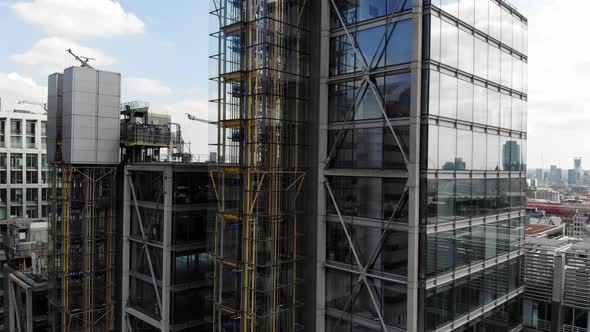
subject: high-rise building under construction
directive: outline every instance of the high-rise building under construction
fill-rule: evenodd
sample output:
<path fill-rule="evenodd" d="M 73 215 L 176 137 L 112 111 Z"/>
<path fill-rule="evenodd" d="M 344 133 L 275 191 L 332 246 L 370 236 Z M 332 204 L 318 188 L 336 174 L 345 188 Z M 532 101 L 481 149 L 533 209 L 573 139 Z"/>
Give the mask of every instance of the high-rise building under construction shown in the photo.
<path fill-rule="evenodd" d="M 503 0 L 317 0 L 212 0 L 212 51 L 215 112 L 211 120 L 219 122 L 214 148 L 220 162 L 212 172 L 219 209 L 212 229 L 214 268 L 213 325 L 215 331 L 516 331 L 522 323 L 522 273 L 526 154 L 527 92 L 527 19 Z"/>

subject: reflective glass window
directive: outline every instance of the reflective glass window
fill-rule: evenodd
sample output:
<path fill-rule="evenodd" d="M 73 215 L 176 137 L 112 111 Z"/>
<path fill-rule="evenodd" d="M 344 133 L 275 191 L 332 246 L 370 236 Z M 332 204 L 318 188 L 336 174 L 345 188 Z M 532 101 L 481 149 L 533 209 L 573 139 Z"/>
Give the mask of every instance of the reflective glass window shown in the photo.
<path fill-rule="evenodd" d="M 362 21 L 373 18 L 383 16 L 386 14 L 386 2 L 384 1 L 360 0 L 356 0 L 358 1 L 357 7 L 358 6 L 358 21 Z"/>
<path fill-rule="evenodd" d="M 484 291 L 484 282 L 483 271 L 479 271 L 469 276 L 470 280 L 470 298 L 471 310 L 475 310 L 483 305 Z M 474 243 L 475 245 L 475 240 Z"/>
<path fill-rule="evenodd" d="M 330 61 L 331 63 L 331 72 L 333 75 L 337 75 L 355 72 L 357 64 L 357 54 L 354 49 L 354 48 L 349 39 L 346 35 L 340 35 L 332 38 L 331 43 L 331 53 L 333 56 Z"/>
<path fill-rule="evenodd" d="M 439 114 L 441 117 L 456 118 L 457 114 L 457 109 L 458 87 L 457 78 L 441 73 L 440 78 L 440 97 Z"/>
<path fill-rule="evenodd" d="M 513 58 L 509 53 L 502 51 L 501 52 L 501 84 L 506 87 L 511 88 L 512 86 L 512 62 Z"/>
<path fill-rule="evenodd" d="M 428 160 L 427 165 L 428 169 L 438 169 L 438 145 L 439 141 L 438 134 L 439 128 L 438 126 L 430 125 L 428 128 Z"/>
<path fill-rule="evenodd" d="M 471 122 L 473 121 L 473 106 L 474 102 L 473 89 L 473 83 L 458 79 L 458 110 L 457 119 L 466 121 Z"/>
<path fill-rule="evenodd" d="M 439 129 L 439 167 L 445 170 L 455 170 L 456 146 L 456 141 L 457 137 L 455 128 L 441 127 Z"/>
<path fill-rule="evenodd" d="M 522 62 L 520 58 L 514 57 L 512 58 L 513 62 L 512 71 L 513 72 L 512 85 L 513 89 L 519 91 L 523 92 L 523 69 Z"/>
<path fill-rule="evenodd" d="M 494 223 L 485 225 L 485 259 L 489 259 L 495 257 L 497 254 L 497 223 Z"/>
<path fill-rule="evenodd" d="M 489 0 L 475 0 L 475 27 L 486 34 L 488 33 L 488 29 L 489 19 L 488 12 Z"/>
<path fill-rule="evenodd" d="M 466 314 L 470 311 L 470 290 L 469 279 L 468 277 L 462 278 L 454 282 L 454 294 L 455 300 L 454 298 L 455 317 L 459 317 Z"/>
<path fill-rule="evenodd" d="M 458 17 L 459 1 L 460 0 L 440 0 L 440 8 L 455 17 Z"/>
<path fill-rule="evenodd" d="M 523 32 L 522 30 L 523 36 L 523 52 L 526 56 L 528 53 L 528 25 L 525 23 L 523 23 Z"/>
<path fill-rule="evenodd" d="M 522 32 L 523 28 L 523 23 L 519 18 L 515 17 L 514 16 L 513 27 L 513 48 L 517 51 L 522 53 L 523 51 L 523 36 Z"/>
<path fill-rule="evenodd" d="M 500 127 L 500 92 L 492 90 L 488 90 L 488 125 L 496 127 Z"/>
<path fill-rule="evenodd" d="M 499 160 L 499 136 L 495 134 L 487 134 L 487 169 L 492 171 L 496 170 L 496 171 L 500 169 Z"/>
<path fill-rule="evenodd" d="M 455 216 L 455 180 L 438 180 L 438 193 L 436 197 L 437 214 L 436 215 L 439 222 L 454 220 Z"/>
<path fill-rule="evenodd" d="M 526 171 L 527 169 L 527 140 L 522 140 L 521 145 L 521 160 L 522 164 L 521 167 L 521 171 Z"/>
<path fill-rule="evenodd" d="M 511 187 L 511 179 L 505 178 L 501 178 L 503 179 L 499 179 L 499 195 L 498 208 L 500 213 L 504 212 L 508 212 L 510 209 L 510 199 L 511 191 L 510 193 Z"/>
<path fill-rule="evenodd" d="M 346 82 L 330 85 L 330 94 L 329 117 L 329 121 L 334 122 L 345 120 L 355 102 L 356 95 L 361 92 L 360 85 L 360 81 L 354 81 L 352 82 Z M 362 90 L 366 90 L 366 83 Z"/>
<path fill-rule="evenodd" d="M 331 167 L 340 168 L 349 168 L 353 167 L 353 155 L 354 151 L 353 149 L 354 145 L 353 141 L 354 131 L 352 130 L 333 130 L 329 132 L 328 143 L 329 153 L 333 153 L 332 163 Z M 331 150 L 334 149 L 334 152 Z"/>
<path fill-rule="evenodd" d="M 354 120 L 372 119 L 379 118 L 383 117 L 382 113 L 379 107 L 378 97 L 375 93 L 380 91 L 374 91 L 365 84 L 365 87 L 360 89 L 360 100 L 357 104 L 354 114 Z M 382 89 L 384 80 L 382 76 L 381 78 L 375 78 L 375 83 L 378 89 L 378 90 Z"/>
<path fill-rule="evenodd" d="M 383 185 L 383 220 L 389 220 L 392 216 L 395 211 L 396 213 L 394 220 L 401 222 L 407 222 L 407 204 L 400 204 L 396 211 L 396 207 L 402 198 L 404 191 L 406 183 L 406 179 L 382 179 Z"/>
<path fill-rule="evenodd" d="M 522 69 L 523 73 L 522 78 L 523 83 L 522 84 L 522 91 L 520 92 L 527 93 L 528 91 L 528 63 L 524 62 L 522 62 Z"/>
<path fill-rule="evenodd" d="M 408 156 L 409 136 L 410 134 L 409 127 L 405 127 L 395 127 L 394 130 L 400 141 L 401 148 L 397 143 L 389 127 L 384 127 L 383 134 L 383 145 L 384 157 L 383 168 L 402 169 L 407 169 L 400 149 L 404 149 L 406 156 Z"/>
<path fill-rule="evenodd" d="M 475 52 L 474 61 L 474 75 L 478 76 L 484 79 L 488 79 L 488 44 L 484 41 L 478 38 L 474 38 L 475 42 L 474 47 Z"/>
<path fill-rule="evenodd" d="M 501 53 L 500 49 L 499 49 L 494 46 L 490 44 L 488 47 L 488 79 L 496 83 L 501 83 L 501 72 L 502 66 L 501 68 L 502 62 Z"/>
<path fill-rule="evenodd" d="M 523 103 L 521 99 L 519 98 L 512 98 L 512 129 L 518 131 L 523 131 L 522 118 L 523 120 Z"/>
<path fill-rule="evenodd" d="M 441 61 L 440 55 L 441 43 L 441 19 L 433 15 L 430 15 L 430 26 L 431 31 L 430 42 L 430 59 L 437 61 Z"/>
<path fill-rule="evenodd" d="M 512 127 L 511 124 L 512 116 L 511 112 L 512 104 L 512 97 L 509 95 L 502 93 L 501 94 L 501 117 L 500 115 L 501 123 L 501 127 L 504 128 L 509 129 Z"/>
<path fill-rule="evenodd" d="M 474 36 L 469 32 L 459 29 L 459 65 L 458 69 L 462 70 L 468 73 L 473 73 L 474 61 Z"/>
<path fill-rule="evenodd" d="M 459 3 L 459 19 L 465 22 L 471 26 L 474 26 L 475 4 L 474 0 L 460 0 Z"/>
<path fill-rule="evenodd" d="M 471 214 L 475 217 L 484 216 L 486 215 L 486 196 L 485 179 L 474 179 L 471 181 L 472 187 L 473 213 Z"/>
<path fill-rule="evenodd" d="M 488 92 L 487 88 L 478 85 L 474 85 L 474 104 L 473 121 L 477 123 L 483 124 L 487 124 Z"/>
<path fill-rule="evenodd" d="M 387 46 L 385 51 L 386 61 L 385 60 L 387 66 L 410 62 L 412 58 L 412 47 L 413 43 L 412 38 L 413 38 L 412 31 L 412 20 L 406 20 L 391 24 Z M 373 40 L 369 40 L 368 42 L 373 43 L 382 39 L 378 38 Z"/>
<path fill-rule="evenodd" d="M 396 75 L 386 76 L 385 79 L 384 95 L 386 112 L 389 118 L 403 117 L 407 117 L 410 115 L 411 93 L 411 74 L 409 73 Z"/>
<path fill-rule="evenodd" d="M 455 170 L 468 170 L 472 169 L 472 153 L 473 147 L 472 142 L 473 136 L 471 131 L 463 130 L 457 130 L 457 155 L 455 165 Z"/>
<path fill-rule="evenodd" d="M 440 91 L 440 78 L 441 74 L 439 72 L 431 70 L 429 73 L 429 91 L 428 95 L 429 99 L 429 109 L 428 113 L 432 115 L 439 115 Z"/>
<path fill-rule="evenodd" d="M 502 22 L 502 32 L 501 41 L 509 47 L 512 47 L 513 31 L 513 17 L 511 13 L 506 9 L 502 7 L 502 12 L 501 16 Z"/>
<path fill-rule="evenodd" d="M 356 37 L 356 41 L 358 45 L 358 48 L 364 58 L 368 67 L 374 68 L 383 66 L 382 52 L 383 46 L 382 40 L 384 39 L 385 25 L 372 28 L 357 32 Z M 359 59 L 359 63 L 357 63 L 357 69 L 362 68 L 363 64 L 362 60 Z"/>
<path fill-rule="evenodd" d="M 501 18 L 501 9 L 499 5 L 494 1 L 489 1 L 489 35 L 495 39 L 499 41 L 501 40 L 501 29 L 502 25 Z"/>
<path fill-rule="evenodd" d="M 451 284 L 443 286 L 440 286 L 435 289 L 428 290 L 426 293 L 425 314 L 428 318 L 424 321 L 427 331 L 435 330 L 436 328 L 449 322 L 454 319 L 452 306 L 454 295 L 453 293 L 454 289 Z"/>
<path fill-rule="evenodd" d="M 477 132 L 473 132 L 473 165 L 472 170 L 486 170 L 487 168 L 486 160 L 487 150 L 487 138 L 485 133 Z"/>
<path fill-rule="evenodd" d="M 457 69 L 458 55 L 458 27 L 444 20 L 441 20 L 441 62 Z"/>
<path fill-rule="evenodd" d="M 456 182 L 456 189 L 455 208 L 457 217 L 460 218 L 469 217 L 473 215 L 471 184 L 471 179 L 457 179 Z"/>
<path fill-rule="evenodd" d="M 354 148 L 353 146 L 354 155 L 353 160 L 356 168 L 382 168 L 383 159 L 383 128 L 369 128 L 367 129 L 357 129 L 354 133 Z"/>

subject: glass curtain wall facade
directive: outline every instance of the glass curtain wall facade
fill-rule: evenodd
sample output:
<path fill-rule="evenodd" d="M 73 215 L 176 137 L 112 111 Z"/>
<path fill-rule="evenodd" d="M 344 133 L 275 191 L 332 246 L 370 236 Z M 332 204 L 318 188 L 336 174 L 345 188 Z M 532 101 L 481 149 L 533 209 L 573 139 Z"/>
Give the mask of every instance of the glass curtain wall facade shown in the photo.
<path fill-rule="evenodd" d="M 330 331 L 403 330 L 512 331 L 522 324 L 522 273 L 525 206 L 527 94 L 527 20 L 507 3 L 490 0 L 397 1 L 336 1 L 329 1 L 330 36 L 325 151 L 324 187 L 325 191 L 325 227 L 320 225 L 320 233 L 325 232 L 324 264 L 325 330 Z M 415 188 L 414 177 L 420 178 Z"/>

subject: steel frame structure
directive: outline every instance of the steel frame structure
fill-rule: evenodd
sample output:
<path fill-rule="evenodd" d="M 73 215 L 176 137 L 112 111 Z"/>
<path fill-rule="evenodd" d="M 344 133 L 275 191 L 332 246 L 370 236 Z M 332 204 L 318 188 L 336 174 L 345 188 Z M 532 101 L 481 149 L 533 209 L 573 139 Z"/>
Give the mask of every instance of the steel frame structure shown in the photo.
<path fill-rule="evenodd" d="M 322 5 L 321 17 L 322 23 L 321 32 L 323 45 L 330 45 L 330 36 L 334 35 L 330 27 L 331 15 L 335 16 L 341 27 L 340 33 L 345 36 L 349 46 L 360 61 L 361 73 L 353 74 L 360 79 L 361 87 L 355 95 L 343 123 L 351 122 L 362 98 L 366 94 L 372 94 L 376 100 L 378 109 L 383 117 L 379 120 L 393 136 L 395 146 L 399 147 L 405 170 L 379 173 L 384 177 L 400 178 L 406 180 L 402 195 L 396 203 L 392 213 L 384 222 L 380 235 L 367 260 L 361 260 L 351 236 L 349 222 L 342 216 L 338 202 L 331 187 L 330 180 L 332 175 L 362 176 L 362 171 L 354 170 L 331 170 L 331 163 L 350 126 L 340 126 L 337 137 L 332 144 L 328 146 L 327 129 L 331 126 L 328 122 L 328 86 L 337 78 L 331 78 L 329 71 L 329 60 L 321 63 L 321 79 L 323 86 L 320 95 L 320 132 L 319 145 L 328 147 L 320 150 L 319 157 L 322 162 L 319 168 L 319 177 L 321 183 L 318 187 L 320 200 L 325 196 L 327 200 L 319 203 L 325 207 L 318 213 L 318 264 L 317 281 L 319 285 L 326 284 L 325 268 L 341 270 L 351 274 L 356 281 L 343 310 L 333 313 L 339 318 L 334 328 L 337 328 L 343 320 L 354 320 L 353 316 L 348 312 L 353 302 L 363 287 L 369 294 L 374 311 L 377 315 L 378 323 L 374 328 L 384 331 L 395 331 L 394 327 L 387 325 L 383 316 L 382 306 L 374 285 L 384 280 L 407 285 L 407 331 L 417 331 L 418 287 L 418 243 L 419 225 L 418 210 L 419 202 L 418 198 L 420 171 L 419 165 L 420 137 L 421 70 L 422 62 L 422 1 L 414 0 L 411 16 L 414 28 L 413 39 L 412 62 L 405 68 L 412 73 L 412 84 L 411 111 L 409 119 L 391 120 L 386 114 L 384 97 L 379 91 L 374 82 L 374 77 L 384 73 L 383 69 L 376 69 L 380 52 L 376 52 L 372 59 L 363 53 L 334 0 L 323 0 Z M 404 228 L 408 234 L 408 274 L 405 280 L 392 279 L 369 272 L 381 252 L 381 247 L 399 212 L 405 203 L 408 207 L 408 224 Z M 325 208 L 329 202 L 335 207 L 341 229 L 346 236 L 347 243 L 354 257 L 354 266 L 334 266 L 325 262 L 326 226 L 326 217 Z M 325 331 L 326 304 L 324 291 L 318 287 L 316 309 L 316 331 Z M 385 24 L 384 34 L 378 44 L 384 45 L 395 26 L 399 16 L 396 10 L 379 21 Z M 395 125 L 401 123 L 410 126 L 410 144 L 407 148 L 403 146 Z M 321 50 L 323 58 L 329 58 L 330 50 L 328 46 Z"/>
<path fill-rule="evenodd" d="M 306 175 L 302 150 L 304 140 L 303 133 L 307 118 L 308 50 L 308 33 L 306 29 L 309 12 L 307 0 L 212 0 L 213 20 L 219 30 L 210 34 L 215 44 L 211 58 L 217 62 L 217 74 L 212 80 L 217 84 L 215 103 L 217 107 L 218 130 L 217 137 L 218 166 L 210 170 L 218 200 L 218 212 L 213 230 L 215 268 L 213 306 L 214 330 L 259 331 L 296 331 L 303 328 L 299 315 L 302 305 L 299 285 L 302 281 L 301 248 L 302 227 L 299 223 L 303 213 L 300 196 Z"/>
<path fill-rule="evenodd" d="M 103 167 L 79 166 L 68 164 L 52 164 L 52 211 L 50 217 L 49 286 L 50 284 L 49 299 L 50 323 L 52 331 L 111 331 L 114 323 L 113 279 L 114 259 L 114 194 L 116 167 Z"/>

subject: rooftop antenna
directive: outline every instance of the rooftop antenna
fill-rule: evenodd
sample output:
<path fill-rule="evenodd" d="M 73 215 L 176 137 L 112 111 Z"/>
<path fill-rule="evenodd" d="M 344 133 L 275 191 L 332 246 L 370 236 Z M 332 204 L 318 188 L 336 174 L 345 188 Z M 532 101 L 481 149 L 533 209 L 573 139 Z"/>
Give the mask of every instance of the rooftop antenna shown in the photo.
<path fill-rule="evenodd" d="M 96 60 L 95 58 L 91 58 L 83 56 L 79 56 L 74 53 L 73 52 L 71 49 L 67 49 L 66 52 L 70 54 L 77 60 L 81 63 L 81 67 L 83 68 L 87 68 L 94 69 L 89 63 L 90 60 Z"/>

